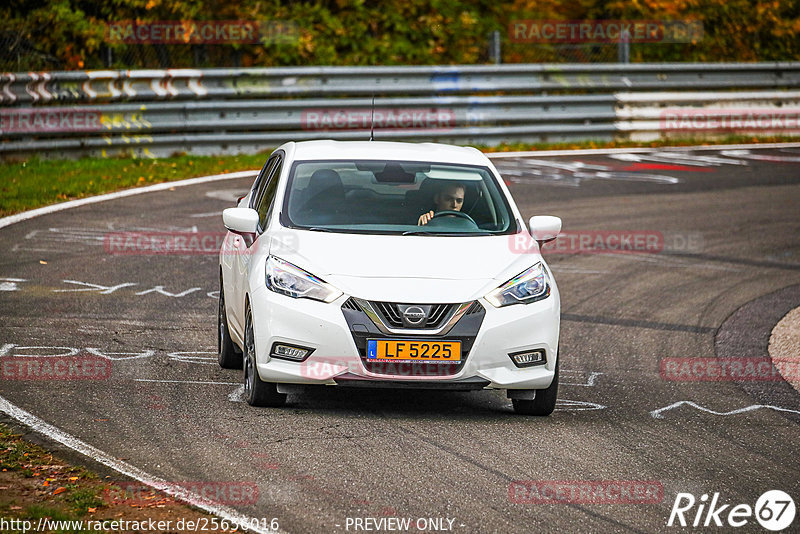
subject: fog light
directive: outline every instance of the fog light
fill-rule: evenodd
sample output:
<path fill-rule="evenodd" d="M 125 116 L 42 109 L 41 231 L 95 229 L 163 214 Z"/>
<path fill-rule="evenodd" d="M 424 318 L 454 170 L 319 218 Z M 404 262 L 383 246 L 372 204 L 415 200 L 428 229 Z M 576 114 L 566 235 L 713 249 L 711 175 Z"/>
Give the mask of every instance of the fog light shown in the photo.
<path fill-rule="evenodd" d="M 284 344 L 274 343 L 270 355 L 270 356 L 276 358 L 294 361 L 303 361 L 312 353 L 314 349 Z"/>
<path fill-rule="evenodd" d="M 543 364 L 546 363 L 546 354 L 544 349 L 535 349 L 537 350 L 532 350 L 508 354 L 509 356 L 516 367 L 520 368 Z"/>

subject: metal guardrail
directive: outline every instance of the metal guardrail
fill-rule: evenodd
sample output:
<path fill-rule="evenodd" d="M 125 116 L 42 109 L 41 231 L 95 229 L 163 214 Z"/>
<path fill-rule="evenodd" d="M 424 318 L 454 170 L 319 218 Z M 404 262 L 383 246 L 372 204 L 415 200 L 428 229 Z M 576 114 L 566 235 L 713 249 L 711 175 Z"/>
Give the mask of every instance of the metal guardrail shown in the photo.
<path fill-rule="evenodd" d="M 179 152 L 210 154 L 264 151 L 287 140 L 319 139 L 365 139 L 369 128 L 365 121 L 372 108 L 372 95 L 376 95 L 377 139 L 427 140 L 487 145 L 503 142 L 547 142 L 661 135 L 664 129 L 659 118 L 665 108 L 704 109 L 718 107 L 773 109 L 797 106 L 800 83 L 800 63 L 756 63 L 750 64 L 635 64 L 394 67 L 323 67 L 191 70 L 91 71 L 0 74 L 0 159 L 37 154 L 49 157 L 69 157 L 127 152 L 142 156 L 161 156 Z"/>

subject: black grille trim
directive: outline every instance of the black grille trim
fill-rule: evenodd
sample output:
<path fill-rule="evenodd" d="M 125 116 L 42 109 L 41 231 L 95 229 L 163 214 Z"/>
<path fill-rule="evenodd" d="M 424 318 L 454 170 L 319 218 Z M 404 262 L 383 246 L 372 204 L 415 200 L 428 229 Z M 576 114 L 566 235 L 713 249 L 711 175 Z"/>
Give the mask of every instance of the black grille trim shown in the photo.
<path fill-rule="evenodd" d="M 428 328 L 437 328 L 440 324 L 443 318 L 448 315 L 453 306 L 454 305 L 440 304 L 441 305 L 436 305 L 432 308 L 425 326 Z"/>
<path fill-rule="evenodd" d="M 379 302 L 372 302 L 377 307 L 383 318 L 389 325 L 395 328 L 403 328 L 403 322 L 395 303 Z"/>
<path fill-rule="evenodd" d="M 481 305 L 479 301 L 476 300 L 465 313 L 467 315 L 483 312 L 484 310 L 483 306 Z"/>
<path fill-rule="evenodd" d="M 345 309 L 357 311 L 361 311 L 359 307 L 353 298 L 351 296 L 342 306 L 342 308 Z"/>

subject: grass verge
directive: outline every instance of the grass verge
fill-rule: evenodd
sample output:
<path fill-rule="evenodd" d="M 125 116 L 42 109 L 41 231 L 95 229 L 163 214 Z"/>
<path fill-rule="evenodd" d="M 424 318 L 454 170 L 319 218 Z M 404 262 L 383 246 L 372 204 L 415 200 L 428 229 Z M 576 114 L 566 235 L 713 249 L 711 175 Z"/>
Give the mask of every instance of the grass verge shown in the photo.
<path fill-rule="evenodd" d="M 114 159 L 44 160 L 35 158 L 22 162 L 0 164 L 0 216 L 7 215 L 68 200 L 86 197 L 134 187 L 194 177 L 261 168 L 266 159 L 266 154 L 217 157 L 182 156 L 159 159 Z"/>
<path fill-rule="evenodd" d="M 147 522 L 171 521 L 171 528 L 146 530 L 151 533 L 184 532 L 188 529 L 176 528 L 180 520 L 210 523 L 211 517 L 162 494 L 141 486 L 127 484 L 123 487 L 83 467 L 71 465 L 18 435 L 5 425 L 0 424 L 0 532 L 11 534 L 24 531 L 26 520 L 29 532 L 41 525 L 51 525 L 37 532 L 63 533 L 74 532 L 129 532 L 131 529 L 114 529 L 115 521 L 138 522 L 143 525 Z M 229 532 L 211 528 L 208 532 Z M 83 530 L 74 522 L 82 520 Z M 65 522 L 55 526 L 54 521 Z M 102 526 L 99 530 L 91 525 Z"/>

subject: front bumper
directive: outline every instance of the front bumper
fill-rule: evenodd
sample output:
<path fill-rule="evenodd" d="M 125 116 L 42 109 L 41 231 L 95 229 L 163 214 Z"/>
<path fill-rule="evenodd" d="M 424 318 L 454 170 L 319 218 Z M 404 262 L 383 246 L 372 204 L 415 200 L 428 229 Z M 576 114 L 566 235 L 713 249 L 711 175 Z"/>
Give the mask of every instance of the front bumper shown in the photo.
<path fill-rule="evenodd" d="M 366 313 L 354 306 L 346 295 L 331 303 L 286 297 L 261 288 L 251 296 L 254 325 L 257 367 L 261 380 L 280 384 L 329 385 L 375 387 L 409 387 L 451 389 L 544 389 L 550 385 L 554 377 L 558 343 L 560 308 L 558 291 L 554 284 L 550 297 L 537 302 L 496 308 L 481 298 L 445 333 L 440 335 L 429 334 L 385 333 Z M 366 358 L 366 343 L 367 339 L 427 339 L 458 340 L 462 342 L 462 360 L 461 364 L 377 363 Z M 270 352 L 275 343 L 285 343 L 315 349 L 305 361 L 297 362 L 271 357 Z M 546 355 L 546 363 L 526 368 L 517 368 L 508 354 L 542 348 Z"/>

